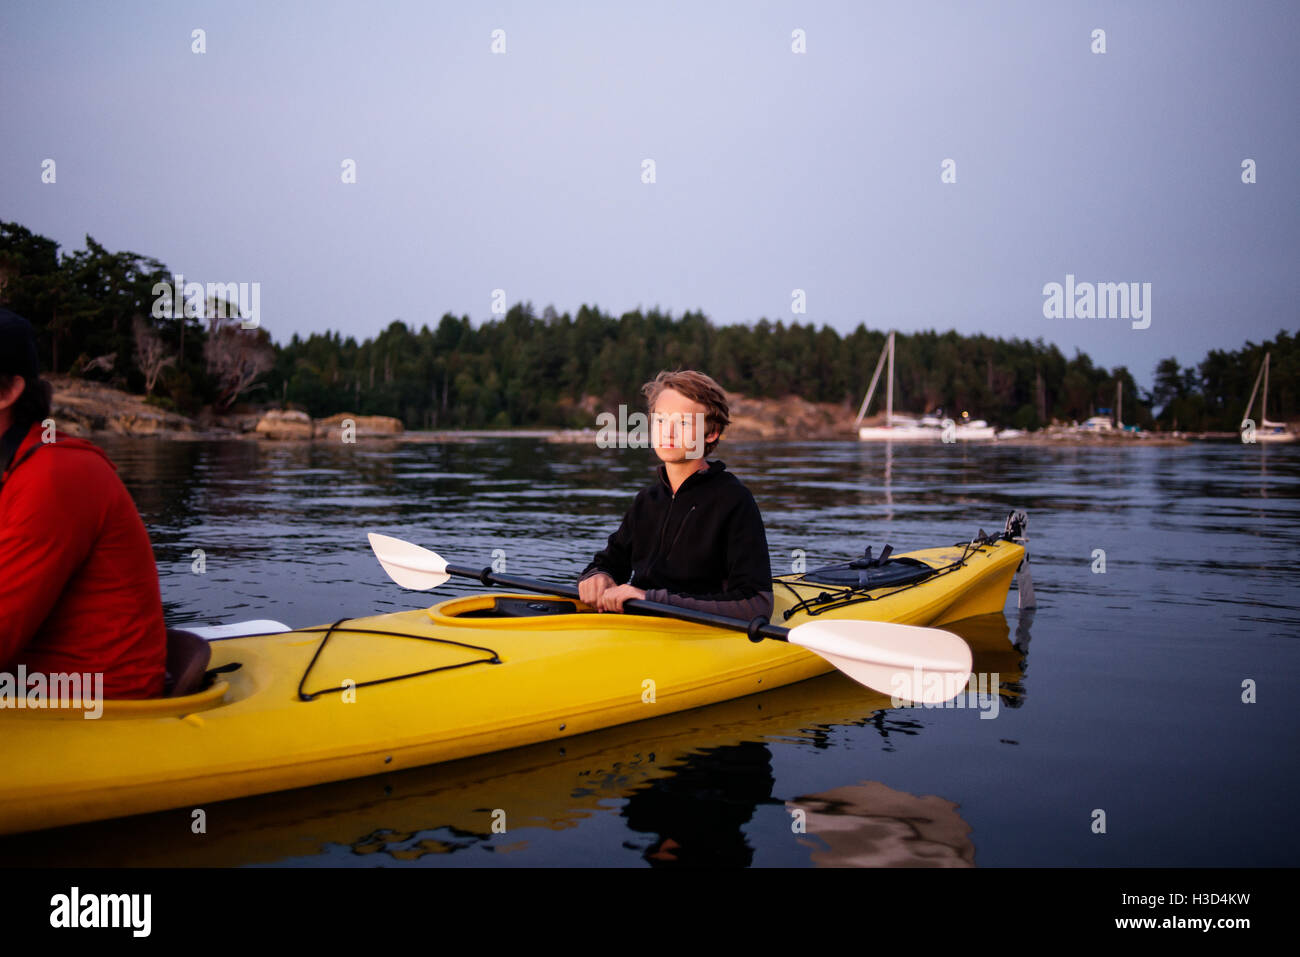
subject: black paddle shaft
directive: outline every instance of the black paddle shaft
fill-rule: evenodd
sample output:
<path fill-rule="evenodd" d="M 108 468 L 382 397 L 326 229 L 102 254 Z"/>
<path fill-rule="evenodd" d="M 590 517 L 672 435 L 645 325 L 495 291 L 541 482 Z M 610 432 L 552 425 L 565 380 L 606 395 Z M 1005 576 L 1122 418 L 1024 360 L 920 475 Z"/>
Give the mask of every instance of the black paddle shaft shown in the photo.
<path fill-rule="evenodd" d="M 640 599 L 627 599 L 622 607 L 648 615 L 668 618 L 744 632 L 754 641 L 765 639 L 788 641 L 789 629 L 771 624 L 765 617 L 759 616 L 748 622 L 707 612 Z M 573 599 L 580 601 L 579 590 L 575 585 L 555 584 L 518 576 L 495 573 L 490 567 L 479 569 L 447 564 L 446 573 L 477 580 L 486 586 L 510 587 Z"/>

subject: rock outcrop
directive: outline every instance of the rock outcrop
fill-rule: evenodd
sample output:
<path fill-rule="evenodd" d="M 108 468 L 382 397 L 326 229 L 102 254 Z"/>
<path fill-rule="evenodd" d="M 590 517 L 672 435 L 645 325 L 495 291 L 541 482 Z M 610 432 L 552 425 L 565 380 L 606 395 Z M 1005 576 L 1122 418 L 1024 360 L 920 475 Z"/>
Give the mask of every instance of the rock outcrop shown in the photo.
<path fill-rule="evenodd" d="M 313 434 L 313 422 L 305 412 L 290 410 L 271 410 L 262 415 L 254 430 L 259 436 L 274 440 L 312 439 Z"/>
<path fill-rule="evenodd" d="M 350 421 L 352 434 L 355 438 L 373 438 L 394 436 L 403 433 L 404 427 L 402 421 L 396 418 L 384 416 L 364 416 L 347 413 L 339 413 L 326 418 L 314 420 L 313 433 L 316 438 L 344 438 Z"/>
<path fill-rule="evenodd" d="M 855 438 L 854 421 L 856 410 L 848 406 L 829 403 L 814 403 L 797 396 L 791 395 L 776 399 L 755 399 L 728 392 L 727 397 L 730 408 L 731 425 L 726 431 L 725 438 L 735 441 L 749 441 L 805 439 L 814 440 Z"/>
<path fill-rule="evenodd" d="M 54 390 L 51 414 L 57 429 L 69 435 L 84 436 L 97 432 L 104 432 L 123 435 L 171 437 L 191 436 L 197 431 L 192 419 L 148 403 L 144 397 L 130 394 L 100 383 L 60 376 L 48 378 Z"/>

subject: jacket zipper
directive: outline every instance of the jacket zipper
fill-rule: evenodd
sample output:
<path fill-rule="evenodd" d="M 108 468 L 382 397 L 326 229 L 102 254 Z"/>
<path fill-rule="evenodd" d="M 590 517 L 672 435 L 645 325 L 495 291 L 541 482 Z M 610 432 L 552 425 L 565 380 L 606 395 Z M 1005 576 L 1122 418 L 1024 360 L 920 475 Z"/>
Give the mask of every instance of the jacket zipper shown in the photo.
<path fill-rule="evenodd" d="M 671 511 L 675 501 L 676 493 L 673 493 L 669 509 L 666 514 L 664 521 L 661 527 L 661 534 L 659 546 L 657 550 L 656 557 L 663 554 L 663 542 L 666 535 L 666 531 L 671 517 Z"/>
<path fill-rule="evenodd" d="M 673 506 L 675 502 L 676 496 L 690 479 L 694 477 L 694 473 L 686 479 L 676 492 L 671 493 L 670 505 L 662 525 L 659 546 L 655 554 L 646 567 L 652 567 L 664 556 L 663 543 L 670 520 Z M 675 545 L 684 527 L 686 520 L 697 506 L 693 505 L 679 527 L 678 533 L 669 547 L 669 551 Z M 634 569 L 629 585 L 635 580 L 636 574 Z"/>
<path fill-rule="evenodd" d="M 673 492 L 671 496 L 669 509 L 661 526 L 661 531 L 659 547 L 647 564 L 647 569 L 652 568 L 662 553 L 662 546 L 667 527 L 671 516 L 671 512 L 677 493 Z M 628 584 L 634 584 L 636 577 L 636 569 L 634 568 Z"/>
<path fill-rule="evenodd" d="M 675 546 L 678 539 L 679 540 L 685 525 L 689 519 L 691 513 L 695 510 L 697 506 L 693 505 L 688 511 L 687 515 L 683 519 L 675 536 L 673 541 L 669 546 L 668 553 L 670 553 Z"/>

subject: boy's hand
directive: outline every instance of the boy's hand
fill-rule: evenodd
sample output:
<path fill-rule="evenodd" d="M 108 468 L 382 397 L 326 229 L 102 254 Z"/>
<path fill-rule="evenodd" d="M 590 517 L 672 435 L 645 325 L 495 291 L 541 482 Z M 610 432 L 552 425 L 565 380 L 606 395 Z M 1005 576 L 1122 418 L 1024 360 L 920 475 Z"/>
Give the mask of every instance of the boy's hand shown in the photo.
<path fill-rule="evenodd" d="M 598 611 L 602 610 L 600 606 L 602 594 L 608 589 L 613 587 L 615 583 L 611 576 L 602 572 L 591 576 L 578 583 L 580 600 Z"/>
<path fill-rule="evenodd" d="M 644 590 L 628 585 L 620 585 L 615 587 L 605 589 L 600 597 L 600 610 L 622 613 L 624 602 L 629 599 L 644 599 L 646 594 Z"/>

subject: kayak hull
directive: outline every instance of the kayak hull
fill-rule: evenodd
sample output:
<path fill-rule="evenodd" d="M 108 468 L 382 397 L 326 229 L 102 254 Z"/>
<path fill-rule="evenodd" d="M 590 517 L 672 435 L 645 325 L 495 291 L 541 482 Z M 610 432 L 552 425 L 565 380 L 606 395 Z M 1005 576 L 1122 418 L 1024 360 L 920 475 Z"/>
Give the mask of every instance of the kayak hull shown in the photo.
<path fill-rule="evenodd" d="M 95 721 L 71 710 L 0 710 L 0 834 L 27 831 L 179 807 L 203 809 L 218 801 L 433 764 L 566 737 L 715 703 L 798 682 L 832 670 L 822 658 L 785 642 L 753 642 L 733 631 L 666 619 L 580 612 L 520 618 L 464 617 L 489 611 L 498 595 L 453 598 L 429 608 L 347 621 L 336 626 L 212 642 L 212 668 L 239 665 L 199 695 L 145 702 L 109 702 Z M 826 611 L 803 608 L 787 619 L 784 612 L 828 589 L 790 576 L 777 580 L 775 623 L 790 626 L 827 616 L 934 626 L 1000 610 L 1024 551 L 1019 544 L 1003 541 L 967 550 L 957 547 L 910 553 L 944 571 L 919 584 L 868 593 L 869 598 Z"/>

